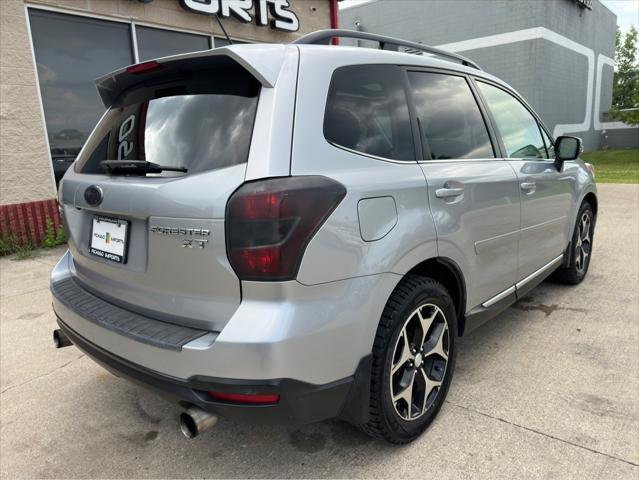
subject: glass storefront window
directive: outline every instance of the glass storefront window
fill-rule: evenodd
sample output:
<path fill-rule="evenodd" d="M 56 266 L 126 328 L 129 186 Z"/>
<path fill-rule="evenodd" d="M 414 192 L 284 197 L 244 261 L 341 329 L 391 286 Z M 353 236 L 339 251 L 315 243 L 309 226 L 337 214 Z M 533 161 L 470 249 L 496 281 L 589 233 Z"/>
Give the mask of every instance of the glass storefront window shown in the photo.
<path fill-rule="evenodd" d="M 30 9 L 29 18 L 47 131 L 57 183 L 76 156 L 105 109 L 96 92 L 94 79 L 116 69 L 134 63 L 129 24 Z"/>
<path fill-rule="evenodd" d="M 218 48 L 230 45 L 229 41 L 224 37 L 215 37 L 214 42 L 215 49 L 216 48 Z M 236 40 L 233 40 L 233 44 L 235 45 L 248 43 L 248 42 Z"/>
<path fill-rule="evenodd" d="M 136 29 L 139 59 L 140 62 L 156 58 L 183 53 L 205 50 L 211 48 L 210 36 L 208 36 L 172 31 L 140 26 L 136 25 Z"/>
<path fill-rule="evenodd" d="M 215 37 L 214 41 L 215 43 L 215 48 L 223 47 L 226 46 L 230 45 L 229 41 L 225 38 L 223 37 Z"/>

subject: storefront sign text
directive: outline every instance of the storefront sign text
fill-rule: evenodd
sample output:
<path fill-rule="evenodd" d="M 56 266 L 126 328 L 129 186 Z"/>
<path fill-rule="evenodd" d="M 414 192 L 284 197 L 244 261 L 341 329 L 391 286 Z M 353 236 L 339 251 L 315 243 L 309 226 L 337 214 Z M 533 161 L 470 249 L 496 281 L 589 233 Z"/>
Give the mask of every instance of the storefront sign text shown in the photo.
<path fill-rule="evenodd" d="M 288 0 L 180 0 L 181 5 L 188 10 L 197 13 L 209 15 L 217 15 L 221 17 L 228 17 L 232 16 L 243 23 L 250 23 L 254 21 L 259 26 L 269 26 L 274 29 L 293 32 L 299 30 L 299 20 L 295 14 L 289 9 L 290 5 Z M 254 10 L 255 20 L 249 11 Z"/>

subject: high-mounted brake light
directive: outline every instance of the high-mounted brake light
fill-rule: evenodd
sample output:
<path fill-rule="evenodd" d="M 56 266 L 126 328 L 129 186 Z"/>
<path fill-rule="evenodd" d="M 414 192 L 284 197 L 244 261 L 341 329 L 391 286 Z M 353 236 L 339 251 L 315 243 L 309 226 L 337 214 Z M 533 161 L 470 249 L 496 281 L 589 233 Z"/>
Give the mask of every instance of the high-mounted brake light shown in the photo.
<path fill-rule="evenodd" d="M 243 280 L 270 281 L 281 281 L 295 279 L 306 247 L 319 228 L 337 206 L 346 194 L 346 188 L 341 184 L 328 178 L 319 176 L 286 177 L 246 183 L 234 193 L 227 204 L 226 223 L 227 248 L 229 259 L 239 278 Z"/>
<path fill-rule="evenodd" d="M 258 405 L 275 404 L 279 402 L 280 398 L 280 394 L 247 394 L 233 393 L 209 391 L 208 393 L 213 399 L 228 402 Z"/>
<path fill-rule="evenodd" d="M 154 60 L 145 62 L 130 66 L 126 68 L 127 73 L 136 74 L 142 74 L 150 72 L 162 68 L 162 64 L 161 64 Z"/>

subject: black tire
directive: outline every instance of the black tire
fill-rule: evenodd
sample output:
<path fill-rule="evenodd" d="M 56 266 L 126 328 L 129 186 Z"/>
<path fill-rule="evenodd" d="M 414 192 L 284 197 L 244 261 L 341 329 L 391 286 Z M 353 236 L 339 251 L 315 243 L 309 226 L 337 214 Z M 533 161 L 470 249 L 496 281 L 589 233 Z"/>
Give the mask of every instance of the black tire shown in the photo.
<path fill-rule="evenodd" d="M 592 254 L 592 250 L 595 220 L 593 209 L 588 202 L 583 202 L 579 209 L 571 242 L 566 253 L 569 257 L 568 265 L 560 268 L 555 271 L 552 278 L 557 282 L 572 285 L 578 284 L 584 279 L 587 274 Z M 588 241 L 580 242 L 580 234 L 583 229 L 583 222 L 584 218 L 588 218 Z M 587 251 L 587 255 L 584 260 L 583 253 Z"/>
<path fill-rule="evenodd" d="M 457 327 L 457 319 L 454 304 L 448 292 L 443 285 L 433 279 L 416 275 L 408 275 L 396 286 L 383 311 L 374 342 L 369 410 L 369 422 L 358 427 L 367 434 L 397 444 L 405 444 L 417 438 L 432 422 L 443 404 L 451 382 L 455 363 Z M 409 328 L 414 338 L 426 339 L 422 344 L 430 353 L 418 354 L 401 368 L 396 349 L 407 354 L 403 347 L 414 344 L 409 342 Z M 410 381 L 411 408 L 406 400 L 392 401 L 392 392 L 395 387 L 403 393 L 401 382 L 393 382 L 396 377 L 404 379 L 404 375 L 411 375 L 412 369 L 417 380 Z M 426 380 L 432 373 L 436 380 L 442 384 L 433 388 Z M 402 413 L 410 417 L 414 410 L 419 410 L 413 419 L 403 418 L 399 410 L 403 406 L 406 411 Z M 429 320 L 421 321 L 424 314 L 432 315 L 433 319 L 428 328 L 423 327 Z M 448 357 L 447 361 L 434 350 L 442 348 Z M 392 377 L 393 362 L 398 370 Z M 424 392 L 419 398 L 420 383 Z M 433 347 L 434 343 L 427 342 L 435 340 L 439 347 Z M 417 403 L 423 404 L 422 408 L 414 408 Z M 413 391 L 417 394 L 413 403 Z"/>

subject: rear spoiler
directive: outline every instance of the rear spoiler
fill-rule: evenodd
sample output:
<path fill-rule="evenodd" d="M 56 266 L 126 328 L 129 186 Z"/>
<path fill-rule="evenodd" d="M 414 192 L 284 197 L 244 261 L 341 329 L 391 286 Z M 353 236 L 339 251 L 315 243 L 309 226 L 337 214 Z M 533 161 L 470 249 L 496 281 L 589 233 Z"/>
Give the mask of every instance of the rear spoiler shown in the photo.
<path fill-rule="evenodd" d="M 238 65 L 245 69 L 252 75 L 265 87 L 270 88 L 274 87 L 283 63 L 286 48 L 296 48 L 283 45 L 252 44 L 250 45 L 235 45 L 203 51 L 166 57 L 119 69 L 95 80 L 96 88 L 101 99 L 106 108 L 111 107 L 122 92 L 136 85 L 164 75 L 191 69 L 223 67 Z"/>

